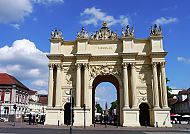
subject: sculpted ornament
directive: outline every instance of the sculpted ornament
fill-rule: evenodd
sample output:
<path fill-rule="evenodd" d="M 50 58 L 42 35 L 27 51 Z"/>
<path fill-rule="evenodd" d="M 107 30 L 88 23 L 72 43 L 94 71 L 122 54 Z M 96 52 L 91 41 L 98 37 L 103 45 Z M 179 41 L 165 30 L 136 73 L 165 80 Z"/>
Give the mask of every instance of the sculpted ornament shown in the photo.
<path fill-rule="evenodd" d="M 91 39 L 94 40 L 117 40 L 118 38 L 118 36 L 116 32 L 112 32 L 107 26 L 107 23 L 105 22 L 103 22 L 102 27 L 100 30 L 95 32 L 96 33 L 91 34 Z"/>
<path fill-rule="evenodd" d="M 141 102 L 146 102 L 147 100 L 147 98 L 145 97 L 141 97 L 139 98 L 138 99 L 138 104 L 143 103 Z"/>
<path fill-rule="evenodd" d="M 63 39 L 62 34 L 62 32 L 56 28 L 54 28 L 56 29 L 51 32 L 51 39 Z"/>
<path fill-rule="evenodd" d="M 68 85 L 71 85 L 72 83 L 72 78 L 71 74 L 66 74 L 65 79 Z"/>
<path fill-rule="evenodd" d="M 145 73 L 139 72 L 139 79 L 142 84 L 146 83 L 146 77 Z"/>
<path fill-rule="evenodd" d="M 111 75 L 109 74 L 116 75 L 120 75 L 119 71 L 118 73 L 118 70 L 115 69 L 114 66 L 108 66 L 102 65 L 100 66 L 91 66 L 90 75 L 90 81 L 93 77 L 94 78 L 99 75 Z"/>
<path fill-rule="evenodd" d="M 88 37 L 88 33 L 84 28 L 83 26 L 81 31 L 77 33 L 77 37 L 75 38 L 80 39 L 82 39 L 87 38 L 88 40 L 89 35 Z"/>
<path fill-rule="evenodd" d="M 160 25 L 159 27 L 155 24 L 153 28 L 151 25 L 150 36 L 162 36 L 162 30 Z"/>

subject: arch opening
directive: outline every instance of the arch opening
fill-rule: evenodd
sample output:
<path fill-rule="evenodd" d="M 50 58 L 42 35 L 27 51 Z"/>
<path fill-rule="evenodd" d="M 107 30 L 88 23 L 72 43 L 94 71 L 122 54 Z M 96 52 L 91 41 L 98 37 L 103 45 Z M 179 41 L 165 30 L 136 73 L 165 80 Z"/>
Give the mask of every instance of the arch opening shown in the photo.
<path fill-rule="evenodd" d="M 98 75 L 94 80 L 92 86 L 93 86 L 92 91 L 92 123 L 98 123 L 114 125 L 118 125 L 119 123 L 120 111 L 119 86 L 119 82 L 115 76 L 111 75 Z M 104 102 L 100 102 L 102 107 L 103 108 L 102 113 L 96 113 L 97 111 L 96 106 L 98 101 L 96 100 L 98 96 L 96 96 L 97 92 L 97 90 L 104 90 L 102 95 L 104 100 Z M 113 106 L 111 109 L 111 100 L 116 105 L 116 109 L 114 111 Z M 108 98 L 109 96 L 113 98 Z M 103 85 L 103 87 L 100 86 Z M 106 107 L 107 104 L 107 109 Z M 99 94 L 101 94 L 100 92 Z M 99 97 L 98 99 L 100 99 Z M 100 112 L 99 110 L 98 112 Z"/>

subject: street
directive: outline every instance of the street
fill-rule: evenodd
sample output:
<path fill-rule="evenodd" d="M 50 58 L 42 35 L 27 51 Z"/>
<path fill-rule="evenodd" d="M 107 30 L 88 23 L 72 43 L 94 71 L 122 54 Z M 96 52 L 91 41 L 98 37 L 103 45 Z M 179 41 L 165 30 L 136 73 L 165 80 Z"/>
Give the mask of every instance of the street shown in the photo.
<path fill-rule="evenodd" d="M 188 124 L 184 125 L 180 124 L 174 124 L 172 128 L 165 128 L 141 127 L 120 127 L 118 128 L 114 126 L 107 126 L 107 128 L 101 125 L 95 127 L 86 127 L 85 129 L 82 127 L 73 127 L 72 130 L 72 134 L 127 134 L 151 134 L 153 133 L 158 134 L 162 133 L 163 134 L 189 134 L 190 132 L 190 127 Z M 15 127 L 14 125 L 13 127 L 12 123 L 4 122 L 0 122 L 0 134 L 53 134 L 71 134 L 70 131 L 69 126 L 60 126 L 40 125 L 29 125 L 25 123 L 16 123 Z"/>

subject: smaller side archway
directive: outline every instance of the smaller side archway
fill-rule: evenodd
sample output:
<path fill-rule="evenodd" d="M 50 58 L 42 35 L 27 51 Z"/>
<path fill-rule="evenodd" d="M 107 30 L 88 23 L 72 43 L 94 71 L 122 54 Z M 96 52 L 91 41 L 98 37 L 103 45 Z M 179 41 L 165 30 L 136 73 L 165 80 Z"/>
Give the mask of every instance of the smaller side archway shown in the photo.
<path fill-rule="evenodd" d="M 150 126 L 150 118 L 149 105 L 146 103 L 141 103 L 139 106 L 139 110 L 140 108 L 139 113 L 139 122 L 141 126 Z"/>
<path fill-rule="evenodd" d="M 71 114 L 70 116 L 71 110 L 71 103 L 66 103 L 64 106 L 64 124 L 69 125 L 70 125 L 71 119 Z"/>

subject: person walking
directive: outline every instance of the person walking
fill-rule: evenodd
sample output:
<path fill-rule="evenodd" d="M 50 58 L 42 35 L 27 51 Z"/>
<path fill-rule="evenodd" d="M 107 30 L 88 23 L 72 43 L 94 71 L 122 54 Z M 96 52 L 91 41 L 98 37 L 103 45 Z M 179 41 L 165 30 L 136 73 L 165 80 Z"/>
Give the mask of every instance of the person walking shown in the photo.
<path fill-rule="evenodd" d="M 31 125 L 32 119 L 32 114 L 30 112 L 29 117 L 29 125 Z"/>
<path fill-rule="evenodd" d="M 35 118 L 35 115 L 33 115 L 33 125 L 35 125 L 35 120 L 36 122 Z"/>
<path fill-rule="evenodd" d="M 38 124 L 39 117 L 37 113 L 36 118 L 36 124 Z"/>

